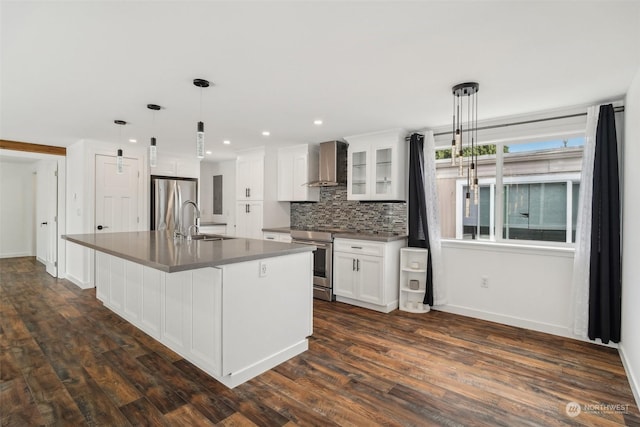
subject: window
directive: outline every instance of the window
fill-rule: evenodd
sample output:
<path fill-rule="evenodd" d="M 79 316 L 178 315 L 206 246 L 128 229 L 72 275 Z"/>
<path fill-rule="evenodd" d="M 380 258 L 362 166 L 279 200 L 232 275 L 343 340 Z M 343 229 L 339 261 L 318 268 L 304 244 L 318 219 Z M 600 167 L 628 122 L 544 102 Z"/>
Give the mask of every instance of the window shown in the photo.
<path fill-rule="evenodd" d="M 436 151 L 438 189 L 440 201 L 441 233 L 443 238 L 474 239 L 497 241 L 527 241 L 575 243 L 575 231 L 578 209 L 578 195 L 584 136 L 572 138 L 517 142 L 501 142 L 481 147 L 478 157 L 479 196 L 477 201 L 472 196 L 469 216 L 465 215 L 464 203 L 467 190 L 467 178 L 458 176 L 458 168 L 451 165 L 450 150 L 444 149 Z"/>

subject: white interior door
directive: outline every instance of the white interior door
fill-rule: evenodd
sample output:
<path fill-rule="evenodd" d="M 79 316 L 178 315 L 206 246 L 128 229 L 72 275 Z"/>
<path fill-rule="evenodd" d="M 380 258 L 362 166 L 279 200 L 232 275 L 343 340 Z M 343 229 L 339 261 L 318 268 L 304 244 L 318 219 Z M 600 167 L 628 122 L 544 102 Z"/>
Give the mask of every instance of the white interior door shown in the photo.
<path fill-rule="evenodd" d="M 36 254 L 39 261 L 45 264 L 47 272 L 57 278 L 57 262 L 58 258 L 57 247 L 58 223 L 57 219 L 58 211 L 58 170 L 57 161 L 53 160 L 43 160 L 39 162 L 37 170 L 36 195 L 37 234 L 36 247 Z"/>
<path fill-rule="evenodd" d="M 138 210 L 138 181 L 140 177 L 140 169 L 139 160 L 135 158 L 124 158 L 123 174 L 116 173 L 116 156 L 96 155 L 95 184 L 95 220 L 96 232 L 115 232 L 134 231 L 138 229 L 140 218 Z"/>

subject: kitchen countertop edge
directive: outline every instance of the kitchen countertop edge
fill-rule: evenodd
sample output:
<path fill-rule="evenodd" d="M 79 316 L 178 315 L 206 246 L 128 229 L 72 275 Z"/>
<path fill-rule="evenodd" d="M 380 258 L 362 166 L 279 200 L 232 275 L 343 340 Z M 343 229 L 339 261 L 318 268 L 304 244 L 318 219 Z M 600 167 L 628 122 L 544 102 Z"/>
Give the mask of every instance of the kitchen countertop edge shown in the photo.
<path fill-rule="evenodd" d="M 333 233 L 334 238 L 338 238 L 384 242 L 388 242 L 406 239 L 408 235 L 403 235 L 387 233 L 364 233 L 346 231 L 340 232 Z M 262 232 L 289 233 L 296 228 L 288 227 L 271 227 L 269 228 L 263 228 Z"/>
<path fill-rule="evenodd" d="M 169 273 L 191 270 L 210 267 L 216 267 L 224 265 L 256 260 L 297 253 L 313 251 L 315 247 L 304 245 L 294 245 L 286 243 L 276 242 L 272 242 L 282 247 L 275 250 L 266 250 L 260 253 L 253 253 L 245 255 L 239 255 L 218 259 L 189 262 L 182 264 L 168 264 L 155 262 L 149 259 L 136 256 L 83 240 L 77 237 L 84 236 L 90 236 L 90 234 L 80 234 L 78 235 L 63 235 L 62 238 L 73 243 L 127 260 L 135 263 Z M 195 245 L 204 243 L 208 245 L 223 244 L 224 241 L 216 242 L 197 242 L 196 240 Z M 245 241 L 254 239 L 234 238 L 235 241 Z"/>

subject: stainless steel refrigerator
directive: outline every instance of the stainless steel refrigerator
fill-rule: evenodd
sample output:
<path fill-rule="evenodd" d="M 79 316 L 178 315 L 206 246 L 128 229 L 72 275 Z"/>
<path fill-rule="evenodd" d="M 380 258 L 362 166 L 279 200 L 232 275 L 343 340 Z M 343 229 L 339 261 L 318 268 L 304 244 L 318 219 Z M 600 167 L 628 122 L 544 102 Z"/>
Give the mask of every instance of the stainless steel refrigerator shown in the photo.
<path fill-rule="evenodd" d="M 151 181 L 150 220 L 151 230 L 168 230 L 172 231 L 178 229 L 181 208 L 184 201 L 189 200 L 197 202 L 197 178 L 186 178 L 159 176 L 152 176 Z M 185 214 L 183 226 L 183 230 L 186 230 L 190 225 L 194 224 L 194 216 L 193 207 L 185 208 Z"/>

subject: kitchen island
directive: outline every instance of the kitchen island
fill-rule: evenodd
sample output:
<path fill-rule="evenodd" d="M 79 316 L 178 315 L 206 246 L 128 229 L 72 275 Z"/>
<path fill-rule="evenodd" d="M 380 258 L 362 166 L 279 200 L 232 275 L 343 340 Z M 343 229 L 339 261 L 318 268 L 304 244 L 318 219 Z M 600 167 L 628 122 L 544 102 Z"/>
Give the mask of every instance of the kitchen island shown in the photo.
<path fill-rule="evenodd" d="M 301 245 L 241 238 L 211 241 L 197 240 L 174 240 L 170 233 L 161 231 L 121 233 L 101 233 L 63 236 L 66 240 L 95 250 L 95 271 L 96 297 L 108 308 L 191 362 L 228 387 L 232 388 L 308 349 L 308 338 L 312 333 L 312 247 Z"/>

